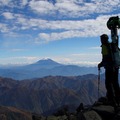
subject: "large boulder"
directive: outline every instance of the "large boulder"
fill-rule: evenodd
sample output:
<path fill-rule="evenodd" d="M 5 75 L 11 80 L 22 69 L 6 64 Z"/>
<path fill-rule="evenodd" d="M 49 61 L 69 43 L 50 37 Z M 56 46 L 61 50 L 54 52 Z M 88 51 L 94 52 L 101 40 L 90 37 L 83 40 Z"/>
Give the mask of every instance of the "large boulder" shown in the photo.
<path fill-rule="evenodd" d="M 116 114 L 113 106 L 105 105 L 100 105 L 98 106 L 94 106 L 92 109 L 98 113 L 102 118 L 103 119 L 109 120 L 113 120 L 115 116 L 115 114 Z"/>

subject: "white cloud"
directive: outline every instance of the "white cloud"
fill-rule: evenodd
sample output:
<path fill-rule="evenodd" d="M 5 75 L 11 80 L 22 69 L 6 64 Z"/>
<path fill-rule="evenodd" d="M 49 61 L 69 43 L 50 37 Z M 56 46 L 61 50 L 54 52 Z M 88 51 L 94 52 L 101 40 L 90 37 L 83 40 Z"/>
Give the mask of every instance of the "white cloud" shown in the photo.
<path fill-rule="evenodd" d="M 59 2 L 55 4 L 56 9 L 59 13 L 63 15 L 67 15 L 67 13 L 69 17 L 69 15 L 72 16 L 72 15 L 76 16 L 80 9 L 80 7 L 76 4 L 73 2 L 68 1 L 70 2 L 66 1 L 63 1 L 65 2 Z"/>
<path fill-rule="evenodd" d="M 1 24 L 0 22 L 0 32 L 3 33 L 8 33 L 9 31 L 8 26 L 5 24 Z"/>
<path fill-rule="evenodd" d="M 15 65 L 19 64 L 18 65 L 26 64 L 30 64 L 37 61 L 38 59 L 39 61 L 39 57 L 33 56 L 19 56 L 17 57 L 12 57 L 0 58 L 0 62 L 2 65 L 7 64 L 14 64 L 12 65 L 17 64 Z"/>
<path fill-rule="evenodd" d="M 46 1 L 37 1 L 34 0 L 30 1 L 29 5 L 33 10 L 38 12 L 42 14 L 48 14 L 53 11 L 54 11 L 54 5 Z"/>
<path fill-rule="evenodd" d="M 0 0 L 0 5 L 8 5 L 11 0 Z"/>
<path fill-rule="evenodd" d="M 20 8 L 20 9 L 24 7 L 29 4 L 29 0 L 0 0 L 0 6 L 6 7 L 4 6 L 6 6 L 10 8 Z M 5 7 L 5 9 L 6 9 L 6 8 Z"/>
<path fill-rule="evenodd" d="M 73 54 L 69 55 L 65 55 L 57 56 L 50 55 L 49 58 L 54 60 L 54 61 L 58 62 L 62 64 L 71 64 L 83 66 L 97 66 L 97 65 L 101 60 L 101 55 L 99 54 Z M 2 65 L 7 64 L 17 64 L 15 65 L 30 64 L 36 62 L 41 59 L 46 58 L 48 58 L 48 55 L 47 57 L 45 56 L 19 56 L 17 57 L 6 57 L 0 58 L 0 63 L 4 64 Z"/>
<path fill-rule="evenodd" d="M 83 0 L 56 0 L 55 4 L 46 0 L 23 0 L 19 1 L 7 0 L 0 0 L 0 5 L 3 6 L 15 7 L 20 8 L 25 6 L 28 5 L 31 9 L 32 10 L 40 15 L 57 15 L 58 19 L 60 17 L 69 17 L 74 18 L 83 17 L 91 15 L 95 13 L 108 13 L 117 9 L 120 7 L 120 1 L 118 0 L 104 0 L 102 3 L 101 0 L 94 1 L 96 0 L 91 0 L 91 2 L 86 2 Z"/>
<path fill-rule="evenodd" d="M 69 17 L 70 15 L 70 17 L 81 16 L 83 15 L 83 11 L 85 12 L 86 10 L 86 6 L 85 8 L 82 6 L 77 5 L 79 4 L 75 4 L 77 3 L 76 0 L 68 0 L 62 1 L 64 0 L 59 1 L 59 0 L 55 2 L 57 3 L 53 4 L 47 1 L 38 1 L 32 0 L 29 4 L 29 5 L 33 11 L 37 12 L 39 14 L 55 14 L 56 12 L 56 15 L 65 16 Z"/>
<path fill-rule="evenodd" d="M 28 4 L 28 0 L 22 0 L 22 5 L 24 6 Z"/>
<path fill-rule="evenodd" d="M 97 65 L 101 60 L 101 55 L 99 54 L 95 54 L 83 53 L 81 54 L 75 54 L 67 55 L 63 56 L 65 55 L 61 56 L 53 56 L 49 57 L 56 61 L 63 64 L 71 64 L 83 66 L 97 66 Z"/>
<path fill-rule="evenodd" d="M 43 31 L 38 34 L 38 36 L 35 42 L 38 43 L 45 43 L 50 41 L 59 40 L 70 38 L 79 37 L 94 37 L 104 33 L 109 34 L 110 34 L 110 31 L 107 29 L 106 24 L 106 23 L 110 16 L 111 17 L 110 15 L 98 16 L 98 17 L 94 19 L 78 20 L 68 20 L 70 19 L 64 20 L 47 20 L 39 18 L 28 18 L 23 14 L 17 14 L 9 12 L 5 12 L 2 14 L 7 20 L 11 20 L 11 24 L 3 23 L 0 24 L 1 32 L 6 33 L 4 32 L 13 33 L 14 31 L 18 32 L 21 30 L 29 30 L 34 32 L 35 30 L 38 31 Z M 81 0 L 82 1 L 70 0 L 65 0 L 67 1 L 62 0 L 60 1 L 58 0 L 56 4 L 55 5 L 46 1 L 39 1 L 31 0 L 29 5 L 31 5 L 31 8 L 35 9 L 36 11 L 39 9 L 38 13 L 39 12 L 42 12 L 47 13 L 56 10 L 61 11 L 59 10 L 63 10 L 64 13 L 66 11 L 65 15 L 69 15 L 69 13 L 74 14 L 72 13 L 84 12 L 81 14 L 90 14 L 85 12 L 93 12 L 95 9 L 103 9 L 99 7 L 97 8 L 96 7 L 95 5 L 99 6 L 100 5 L 104 3 L 96 2 L 86 3 Z M 109 3 L 112 7 L 112 3 L 119 2 L 118 0 L 111 1 L 109 0 L 110 1 L 105 1 L 105 5 Z M 28 3 L 28 1 L 26 0 L 24 0 L 22 1 L 24 5 Z M 80 6 L 79 8 L 78 3 L 83 5 L 81 8 Z M 50 29 L 50 32 L 43 32 L 45 31 L 49 31 Z M 44 10 L 45 8 L 45 12 Z"/>
<path fill-rule="evenodd" d="M 85 29 L 89 31 L 90 29 L 94 30 L 93 29 L 97 31 L 98 27 L 103 28 L 101 27 L 106 26 L 106 21 L 108 20 L 109 16 L 101 16 L 96 19 L 80 20 L 75 20 L 77 21 L 71 20 L 60 20 L 62 21 L 58 20 L 54 21 L 51 20 L 51 21 L 40 19 L 32 19 L 34 18 L 28 19 L 23 16 L 24 15 L 17 14 L 13 14 L 9 12 L 8 14 L 8 12 L 3 14 L 6 18 L 10 19 L 14 18 L 17 20 L 13 21 L 14 24 L 13 25 L 17 27 L 18 24 L 18 28 L 24 29 L 28 29 L 35 28 L 45 30 L 43 29 L 54 30 L 79 30 L 84 32 L 85 30 Z"/>
<path fill-rule="evenodd" d="M 39 33 L 38 37 L 36 42 L 38 43 L 42 41 L 43 43 L 51 41 L 64 39 L 78 37 L 92 37 L 97 36 L 104 33 L 106 31 L 107 35 L 108 34 L 111 32 L 107 29 L 106 24 L 106 23 L 110 16 L 100 16 L 95 19 L 81 20 L 76 21 L 72 20 L 51 21 L 40 19 L 32 19 L 34 18 L 28 19 L 23 16 L 24 15 L 17 14 L 12 15 L 16 18 L 16 21 L 14 23 L 14 27 L 11 27 L 11 31 L 12 30 L 25 30 L 29 29 L 34 30 L 59 30 L 62 32 L 52 32 L 52 31 L 49 33 Z M 5 27 L 2 28 L 1 26 L 1 30 L 6 31 L 10 29 L 7 29 L 7 25 L 4 25 L 0 24 Z M 9 14 L 11 15 L 10 12 Z"/>
<path fill-rule="evenodd" d="M 56 40 L 60 40 L 64 39 L 77 37 L 81 37 L 85 36 L 85 33 L 78 31 L 74 31 L 70 30 L 72 31 L 67 31 L 59 33 L 50 33 L 52 34 L 40 33 L 39 35 L 40 41 L 41 39 L 46 41 L 43 42 L 47 42 Z"/>
<path fill-rule="evenodd" d="M 79 21 L 60 21 L 62 22 L 58 21 L 46 22 L 45 26 L 43 27 L 48 27 L 50 29 L 64 29 L 64 31 L 60 32 L 43 33 L 40 33 L 38 37 L 37 41 L 41 42 L 41 40 L 45 42 L 53 41 L 56 40 L 60 40 L 69 38 L 80 37 L 95 37 L 99 35 L 104 33 L 109 34 L 110 34 L 110 32 L 107 27 L 106 25 L 107 19 L 108 21 L 109 16 L 101 16 L 95 19 L 91 19 Z"/>
<path fill-rule="evenodd" d="M 73 20 L 64 20 L 58 21 L 60 20 L 56 21 L 58 20 L 54 21 L 50 21 L 39 19 L 30 19 L 28 20 L 24 18 L 19 18 L 18 20 L 20 24 L 24 26 L 25 25 L 29 26 L 30 27 L 38 27 L 40 29 L 46 29 L 57 30 L 61 29 L 62 30 L 79 30 L 84 31 L 86 29 L 90 30 L 90 29 L 94 30 L 93 29 L 95 30 L 96 28 L 96 31 L 99 26 L 101 28 L 106 26 L 106 23 L 108 19 L 111 16 L 100 16 L 95 19 L 81 20 L 71 21 Z"/>
<path fill-rule="evenodd" d="M 3 13 L 3 15 L 8 19 L 15 19 L 11 22 L 14 24 L 10 24 L 10 27 L 7 23 L 5 24 L 2 23 L 0 24 L 1 32 L 5 33 L 5 32 L 9 34 L 12 33 L 12 35 L 15 29 L 15 31 L 24 30 L 30 30 L 28 29 L 35 31 L 43 31 L 45 30 L 50 31 L 48 30 L 52 31 L 48 33 L 42 32 L 40 32 L 37 37 L 35 42 L 38 43 L 45 43 L 51 41 L 60 40 L 69 38 L 80 37 L 95 37 L 99 35 L 104 33 L 109 34 L 110 34 L 110 32 L 107 27 L 106 25 L 107 21 L 111 16 L 109 15 L 99 16 L 95 19 L 79 20 L 55 20 L 57 21 L 53 20 L 50 21 L 42 19 L 37 19 L 33 18 L 29 19 L 24 16 L 21 14 L 15 14 L 8 12 Z M 56 31 L 58 32 L 53 32 Z"/>
<path fill-rule="evenodd" d="M 2 15 L 7 19 L 14 19 L 14 17 L 12 13 L 8 12 L 4 12 Z"/>
<path fill-rule="evenodd" d="M 86 16 L 90 15 L 94 13 L 108 13 L 112 11 L 118 9 L 116 8 L 120 6 L 120 1 L 118 0 L 104 0 L 104 2 L 101 2 L 101 0 L 97 1 L 86 2 L 82 0 L 57 0 L 55 4 L 53 4 L 47 1 L 38 1 L 32 0 L 29 4 L 29 5 L 33 11 L 34 11 L 40 14 L 52 14 L 57 12 L 56 16 L 57 15 L 63 16 L 68 18 L 69 17 L 73 17 L 73 18 L 75 17 Z"/>

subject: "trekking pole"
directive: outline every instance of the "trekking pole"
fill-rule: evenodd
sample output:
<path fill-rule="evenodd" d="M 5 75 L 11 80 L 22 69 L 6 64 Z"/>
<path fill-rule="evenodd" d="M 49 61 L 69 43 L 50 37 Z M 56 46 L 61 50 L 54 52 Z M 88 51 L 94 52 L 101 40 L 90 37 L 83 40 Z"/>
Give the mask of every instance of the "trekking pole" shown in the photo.
<path fill-rule="evenodd" d="M 100 81 L 100 69 L 98 69 L 98 100 L 99 98 L 99 93 Z"/>

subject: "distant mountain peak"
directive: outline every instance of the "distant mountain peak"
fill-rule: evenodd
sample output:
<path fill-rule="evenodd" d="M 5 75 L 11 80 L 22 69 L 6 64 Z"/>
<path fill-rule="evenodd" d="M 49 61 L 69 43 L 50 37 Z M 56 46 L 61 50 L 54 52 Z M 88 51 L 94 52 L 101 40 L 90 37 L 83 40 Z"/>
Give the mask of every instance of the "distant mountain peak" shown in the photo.
<path fill-rule="evenodd" d="M 55 61 L 51 59 L 47 58 L 43 59 L 42 59 L 36 62 L 36 64 L 61 64 L 59 63 L 58 63 Z"/>
<path fill-rule="evenodd" d="M 52 59 L 48 58 L 44 58 L 38 61 L 44 60 L 45 61 L 50 60 L 54 61 Z"/>
<path fill-rule="evenodd" d="M 30 65 L 27 66 L 31 66 L 33 67 L 31 69 L 35 68 L 35 70 L 37 65 L 37 69 L 43 68 L 48 69 L 50 69 L 58 66 L 62 66 L 63 65 L 51 59 L 47 58 L 48 59 L 42 59 Z"/>
<path fill-rule="evenodd" d="M 44 58 L 39 60 L 40 61 L 55 61 L 49 58 Z"/>

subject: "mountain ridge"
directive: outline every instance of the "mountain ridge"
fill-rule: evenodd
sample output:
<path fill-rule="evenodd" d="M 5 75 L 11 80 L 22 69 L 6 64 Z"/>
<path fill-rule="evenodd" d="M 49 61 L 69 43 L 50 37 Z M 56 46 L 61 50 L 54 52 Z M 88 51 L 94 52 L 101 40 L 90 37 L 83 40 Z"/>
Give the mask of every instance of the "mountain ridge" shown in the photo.
<path fill-rule="evenodd" d="M 31 68 L 35 69 L 35 70 L 43 68 L 41 69 L 51 69 L 58 66 L 62 66 L 63 65 L 59 63 L 55 61 L 54 61 L 51 59 L 42 59 L 34 63 L 24 66 L 24 70 L 26 67 L 26 69 L 31 69 Z M 28 67 L 29 68 L 27 68 L 27 67 Z"/>
<path fill-rule="evenodd" d="M 85 104 L 92 104 L 97 98 L 97 93 L 98 95 L 97 89 L 98 91 L 97 85 L 98 85 L 97 81 L 97 77 L 98 76 L 90 74 L 92 75 L 79 76 L 73 76 L 69 77 L 61 76 L 46 76 L 48 77 L 34 79 L 26 80 L 19 81 L 8 78 L 0 78 L 0 105 L 16 107 L 20 109 L 23 109 L 28 111 L 37 113 L 42 114 L 47 112 L 48 111 L 53 111 L 62 106 L 67 105 L 73 105 L 78 106 L 80 102 L 83 102 Z M 103 82 L 101 82 L 101 86 L 100 93 L 101 96 L 105 94 L 105 89 L 103 86 Z"/>
<path fill-rule="evenodd" d="M 95 67 L 82 67 L 75 65 L 67 65 L 61 64 L 50 59 L 46 59 L 48 60 L 40 60 L 32 64 L 27 65 L 18 67 L 6 68 L 3 69 L 2 67 L 0 70 L 0 76 L 12 78 L 18 80 L 29 79 L 36 78 L 40 78 L 51 75 L 54 76 L 60 75 L 63 76 L 74 76 L 87 74 L 91 73 L 93 74 L 97 74 L 97 68 Z"/>

